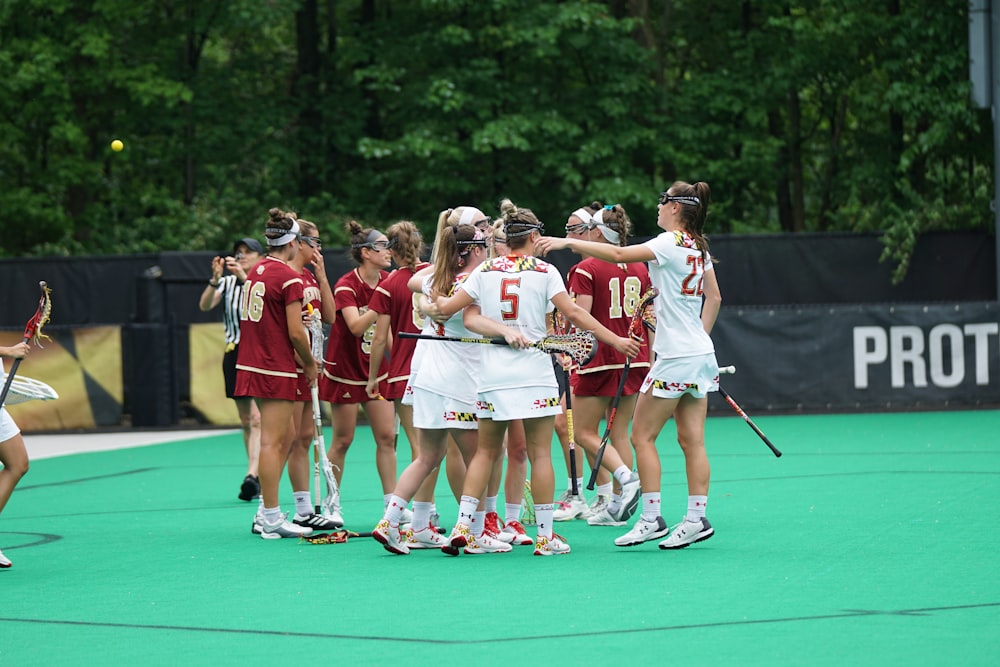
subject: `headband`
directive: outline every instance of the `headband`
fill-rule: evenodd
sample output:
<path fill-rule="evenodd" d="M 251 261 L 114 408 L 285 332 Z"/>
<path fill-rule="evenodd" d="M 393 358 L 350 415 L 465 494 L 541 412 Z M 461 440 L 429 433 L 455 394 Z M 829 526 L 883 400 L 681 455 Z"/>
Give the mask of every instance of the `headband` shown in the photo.
<path fill-rule="evenodd" d="M 352 243 L 350 248 L 354 249 L 367 247 L 371 247 L 377 240 L 380 234 L 377 230 L 373 229 L 369 231 L 364 242 L 358 243 Z M 388 247 L 392 247 L 391 245 Z"/>
<path fill-rule="evenodd" d="M 587 228 L 588 230 L 594 227 L 592 220 L 592 216 L 588 210 L 584 208 L 580 208 L 573 212 L 570 216 L 579 218 Z"/>
<path fill-rule="evenodd" d="M 485 215 L 475 207 L 467 206 L 463 208 L 463 212 L 457 224 L 460 225 L 471 225 L 477 213 L 480 215 Z"/>
<path fill-rule="evenodd" d="M 593 218 L 596 227 L 598 227 L 606 240 L 613 244 L 618 245 L 620 240 L 620 234 L 605 224 L 603 220 L 604 214 L 607 208 L 602 208 L 597 211 Z"/>
<path fill-rule="evenodd" d="M 293 220 L 292 226 L 290 230 L 286 230 L 278 228 L 265 228 L 265 235 L 269 233 L 281 233 L 282 236 L 275 238 L 267 238 L 268 247 L 277 247 L 286 245 L 299 237 L 300 228 L 297 221 Z"/>

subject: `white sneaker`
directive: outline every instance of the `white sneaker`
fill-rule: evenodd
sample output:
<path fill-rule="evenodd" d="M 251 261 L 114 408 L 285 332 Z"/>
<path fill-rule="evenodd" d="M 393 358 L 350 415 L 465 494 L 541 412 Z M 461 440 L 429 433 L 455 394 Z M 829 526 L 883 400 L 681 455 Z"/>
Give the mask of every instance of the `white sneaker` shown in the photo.
<path fill-rule="evenodd" d="M 411 529 L 406 530 L 406 546 L 410 549 L 440 549 L 447 543 L 447 539 L 432 527 L 429 527 L 415 532 Z"/>
<path fill-rule="evenodd" d="M 534 540 L 527 534 L 522 524 L 519 521 L 513 520 L 506 523 L 500 535 L 500 539 L 505 542 L 517 546 L 529 546 L 534 544 Z"/>
<path fill-rule="evenodd" d="M 330 521 L 335 524 L 339 524 L 338 527 L 344 527 L 344 521 L 341 506 L 339 504 L 334 507 L 332 512 L 328 513 L 323 512 L 322 516 Z"/>
<path fill-rule="evenodd" d="M 8 558 L 3 555 L 2 551 L 0 551 L 0 568 L 8 568 L 12 567 L 12 562 Z"/>
<path fill-rule="evenodd" d="M 595 526 L 620 526 L 625 525 L 624 521 L 617 520 L 611 515 L 606 506 L 597 514 L 590 517 L 587 521 L 588 525 Z"/>
<path fill-rule="evenodd" d="M 571 549 L 569 544 L 559 535 L 553 533 L 552 538 L 546 538 L 538 535 L 535 544 L 534 555 L 539 556 L 564 555 L 570 553 Z"/>
<path fill-rule="evenodd" d="M 338 523 L 328 518 L 316 513 L 309 513 L 305 515 L 296 513 L 293 518 L 293 523 L 299 526 L 308 527 L 317 530 L 335 530 L 343 526 L 342 522 Z"/>
<path fill-rule="evenodd" d="M 453 556 L 459 555 L 461 549 L 469 544 L 473 538 L 470 527 L 466 524 L 459 522 L 453 528 L 451 533 L 442 549 L 445 554 Z"/>
<path fill-rule="evenodd" d="M 392 526 L 387 519 L 383 518 L 378 523 L 372 532 L 373 539 L 380 543 L 388 551 L 400 555 L 409 555 L 409 549 L 406 543 L 406 537 L 402 535 L 399 525 Z"/>
<path fill-rule="evenodd" d="M 273 523 L 268 523 L 262 516 L 260 521 L 261 535 L 262 539 L 279 539 L 289 537 L 304 537 L 312 534 L 313 530 L 312 528 L 297 525 L 287 521 L 287 514 L 282 514 L 277 521 Z"/>
<path fill-rule="evenodd" d="M 625 534 L 614 540 L 615 545 L 624 547 L 637 545 L 650 540 L 665 536 L 669 532 L 669 528 L 666 524 L 661 516 L 657 516 L 655 521 L 649 521 L 641 517 L 635 524 L 632 529 Z"/>
<path fill-rule="evenodd" d="M 641 490 L 639 477 L 638 473 L 633 471 L 628 482 L 622 485 L 621 494 L 621 506 L 615 518 L 621 521 L 627 521 L 635 512 L 641 498 Z"/>
<path fill-rule="evenodd" d="M 493 537 L 486 533 L 476 537 L 470 537 L 464 549 L 464 553 L 471 554 L 504 553 L 512 550 L 512 546 Z"/>
<path fill-rule="evenodd" d="M 659 544 L 659 548 L 664 549 L 675 549 L 684 548 L 692 544 L 709 539 L 714 535 L 714 530 L 707 518 L 702 517 L 699 521 L 692 521 L 686 518 L 678 525 L 674 529 L 673 533 L 665 540 Z"/>
<path fill-rule="evenodd" d="M 580 495 L 569 495 L 566 500 L 557 501 L 555 509 L 553 513 L 553 521 L 570 521 L 582 516 L 588 507 L 584 498 Z"/>
<path fill-rule="evenodd" d="M 599 514 L 603 510 L 607 508 L 610 497 L 605 495 L 598 494 L 594 499 L 580 518 L 586 520 L 587 520 Z"/>

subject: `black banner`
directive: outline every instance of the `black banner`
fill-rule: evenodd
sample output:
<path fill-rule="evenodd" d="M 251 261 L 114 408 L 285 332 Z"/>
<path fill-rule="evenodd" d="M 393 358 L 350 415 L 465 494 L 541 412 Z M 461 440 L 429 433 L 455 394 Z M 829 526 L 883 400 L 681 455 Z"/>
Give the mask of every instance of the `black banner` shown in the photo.
<path fill-rule="evenodd" d="M 724 308 L 713 332 L 720 366 L 735 365 L 738 373 L 722 377 L 723 386 L 747 411 L 805 411 L 931 408 L 994 406 L 1000 404 L 1000 306 L 994 302 L 923 305 L 872 305 L 765 308 Z M 720 400 L 712 399 L 712 409 L 730 409 Z"/>

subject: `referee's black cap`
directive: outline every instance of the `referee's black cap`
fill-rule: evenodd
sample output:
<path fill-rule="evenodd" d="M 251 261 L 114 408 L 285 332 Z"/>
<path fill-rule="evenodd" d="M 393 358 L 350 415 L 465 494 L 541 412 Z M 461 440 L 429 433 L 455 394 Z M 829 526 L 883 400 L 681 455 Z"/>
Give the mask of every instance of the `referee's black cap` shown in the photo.
<path fill-rule="evenodd" d="M 262 244 L 254 238 L 247 237 L 239 240 L 233 245 L 233 251 L 236 252 L 240 246 L 245 246 L 251 251 L 263 255 L 264 252 Z"/>

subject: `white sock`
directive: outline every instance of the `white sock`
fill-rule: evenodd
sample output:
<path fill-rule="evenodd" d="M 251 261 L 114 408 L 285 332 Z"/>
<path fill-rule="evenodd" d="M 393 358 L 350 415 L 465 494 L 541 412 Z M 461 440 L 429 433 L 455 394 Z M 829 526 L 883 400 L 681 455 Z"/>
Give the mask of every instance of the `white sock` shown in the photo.
<path fill-rule="evenodd" d="M 411 528 L 414 532 L 418 532 L 429 527 L 429 522 L 433 505 L 433 503 L 427 502 L 420 502 L 414 501 L 411 523 Z"/>
<path fill-rule="evenodd" d="M 577 495 L 583 497 L 584 482 L 583 477 L 578 477 L 576 481 L 577 482 L 576 487 L 577 491 Z"/>
<path fill-rule="evenodd" d="M 618 512 L 621 507 L 621 501 L 622 499 L 620 494 L 612 493 L 608 505 L 608 509 L 609 513 L 613 515 Z"/>
<path fill-rule="evenodd" d="M 395 526 L 399 524 L 402 512 L 406 508 L 407 501 L 401 497 L 391 494 L 390 494 L 385 513 L 385 518 L 389 521 L 390 525 Z"/>
<path fill-rule="evenodd" d="M 308 491 L 295 491 L 293 494 L 296 509 L 296 513 L 302 516 L 306 516 L 314 512 L 310 500 L 310 495 Z"/>
<path fill-rule="evenodd" d="M 263 508 L 262 515 L 265 521 L 270 524 L 274 524 L 281 520 L 281 513 L 280 506 L 273 508 Z"/>
<path fill-rule="evenodd" d="M 485 527 L 485 516 L 486 512 L 483 510 L 477 510 L 474 514 L 473 521 L 470 525 L 472 534 L 477 537 L 481 536 Z"/>
<path fill-rule="evenodd" d="M 554 504 L 535 504 L 537 534 L 539 537 L 552 538 L 552 520 L 554 508 Z"/>
<path fill-rule="evenodd" d="M 693 495 L 688 496 L 688 507 L 686 519 L 693 522 L 697 522 L 706 515 L 707 496 Z"/>
<path fill-rule="evenodd" d="M 472 525 L 473 519 L 479 502 L 478 498 L 463 495 L 460 502 L 458 523 L 464 524 L 468 526 Z"/>
<path fill-rule="evenodd" d="M 493 496 L 488 496 L 484 498 L 484 511 L 487 513 L 492 512 L 496 512 L 497 502 L 497 496 L 495 495 Z"/>
<path fill-rule="evenodd" d="M 519 521 L 521 508 L 521 504 L 517 504 L 505 503 L 505 523 L 508 523 L 512 521 Z"/>
<path fill-rule="evenodd" d="M 613 490 L 613 482 L 607 482 L 609 483 L 597 485 L 596 490 L 599 496 L 611 497 Z"/>
<path fill-rule="evenodd" d="M 661 503 L 660 492 L 650 492 L 648 493 L 642 493 L 642 498 L 641 502 L 642 506 L 642 518 L 648 521 L 655 521 L 661 512 Z"/>
<path fill-rule="evenodd" d="M 615 470 L 613 474 L 614 478 L 618 481 L 620 485 L 624 485 L 626 483 L 631 479 L 632 471 L 626 466 L 623 464 Z"/>

